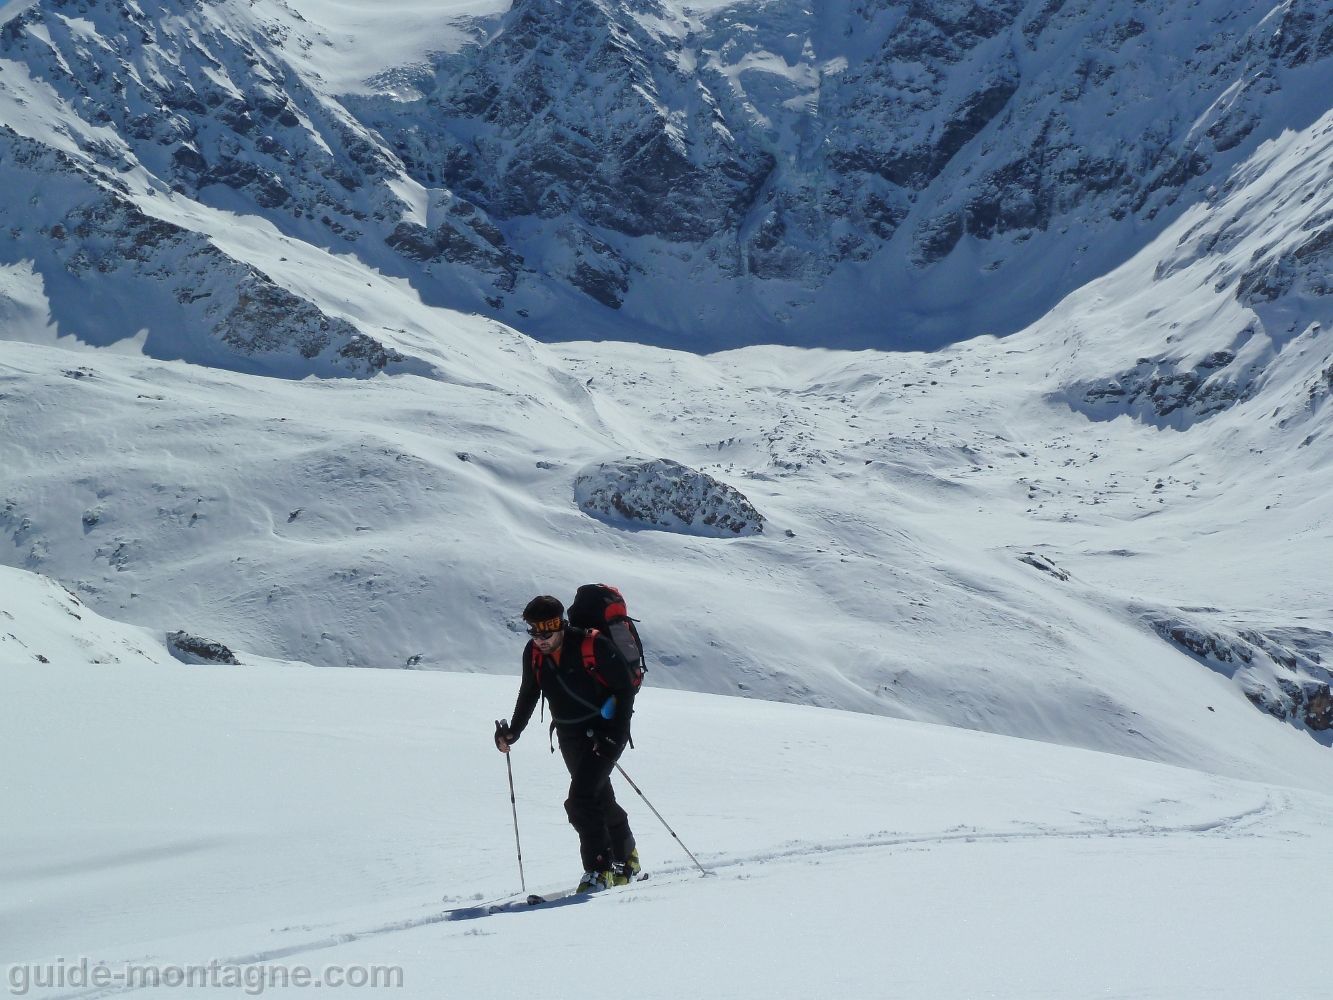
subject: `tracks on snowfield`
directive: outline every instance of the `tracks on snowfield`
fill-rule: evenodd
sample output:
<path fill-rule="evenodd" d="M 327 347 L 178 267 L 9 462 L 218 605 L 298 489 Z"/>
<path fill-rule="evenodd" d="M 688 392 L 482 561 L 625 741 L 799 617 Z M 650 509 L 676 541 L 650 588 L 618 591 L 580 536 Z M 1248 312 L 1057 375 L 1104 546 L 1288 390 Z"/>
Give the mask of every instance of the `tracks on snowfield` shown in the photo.
<path fill-rule="evenodd" d="M 957 842 L 1012 842 L 1048 839 L 1081 839 L 1164 836 L 1180 834 L 1224 834 L 1238 831 L 1282 813 L 1290 807 L 1290 798 L 1283 793 L 1281 803 L 1275 803 L 1273 793 L 1269 792 L 1260 806 L 1218 819 L 1185 824 L 1159 824 L 1145 823 L 1116 826 L 1106 824 L 1069 828 L 1036 827 L 1030 830 L 984 832 L 976 829 L 957 829 L 935 834 L 907 835 L 885 835 L 833 843 L 794 844 L 790 847 L 715 861 L 709 871 L 746 864 L 784 860 L 837 852 L 875 849 L 883 847 L 908 846 Z M 656 869 L 664 875 L 693 871 L 688 865 Z"/>
<path fill-rule="evenodd" d="M 708 874 L 748 864 L 787 861 L 827 854 L 949 843 L 998 843 L 1048 840 L 1162 837 L 1185 834 L 1222 836 L 1242 833 L 1291 809 L 1291 797 L 1283 791 L 1269 789 L 1263 803 L 1251 809 L 1210 820 L 1178 824 L 1090 824 L 1069 828 L 1039 827 L 1029 830 L 999 831 L 956 829 L 931 834 L 903 835 L 889 834 L 831 843 L 794 843 L 790 846 L 740 856 L 719 858 L 708 865 Z M 601 892 L 576 896 L 566 890 L 556 890 L 547 904 L 529 907 L 518 892 L 473 906 L 456 908 L 356 931 L 339 932 L 318 939 L 221 959 L 219 965 L 253 965 L 318 951 L 353 942 L 442 923 L 540 911 L 616 898 L 639 889 L 639 883 Z M 645 889 L 678 884 L 698 875 L 691 865 L 657 868 Z M 88 1000 L 125 994 L 146 987 L 125 985 L 53 995 L 49 1000 Z M 141 964 L 150 960 L 138 957 L 135 962 Z"/>

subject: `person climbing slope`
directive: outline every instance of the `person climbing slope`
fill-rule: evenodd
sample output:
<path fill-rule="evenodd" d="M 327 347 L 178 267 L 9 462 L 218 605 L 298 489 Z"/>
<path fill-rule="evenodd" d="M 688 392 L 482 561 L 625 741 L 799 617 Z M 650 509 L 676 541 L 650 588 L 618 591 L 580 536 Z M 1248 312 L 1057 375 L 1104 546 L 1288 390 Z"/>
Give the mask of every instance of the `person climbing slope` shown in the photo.
<path fill-rule="evenodd" d="M 578 834 L 583 872 L 577 892 L 590 892 L 628 883 L 642 871 L 627 815 L 617 802 L 609 777 L 630 738 L 630 722 L 640 675 L 604 633 L 573 627 L 565 618 L 564 604 L 547 594 L 530 601 L 522 613 L 531 638 L 523 650 L 521 685 L 510 722 L 497 724 L 495 740 L 498 749 L 507 754 L 527 726 L 539 698 L 544 697 L 552 715 L 552 727 L 571 780 L 565 807 L 571 825 Z"/>

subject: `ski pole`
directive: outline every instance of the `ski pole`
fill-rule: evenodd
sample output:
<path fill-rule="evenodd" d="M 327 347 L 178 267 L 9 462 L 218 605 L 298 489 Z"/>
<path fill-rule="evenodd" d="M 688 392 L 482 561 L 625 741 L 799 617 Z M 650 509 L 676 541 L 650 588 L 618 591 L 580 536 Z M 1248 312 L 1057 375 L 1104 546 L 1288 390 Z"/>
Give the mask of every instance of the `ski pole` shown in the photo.
<path fill-rule="evenodd" d="M 505 757 L 507 766 L 511 805 L 511 810 L 513 817 L 517 855 L 522 891 L 526 894 L 526 887 L 521 854 L 521 846 L 516 811 L 516 805 L 512 772 L 512 763 L 509 753 L 505 752 Z M 497 733 L 504 728 L 501 722 L 497 721 Z"/>
<path fill-rule="evenodd" d="M 681 847 L 704 876 L 710 874 L 697 860 L 678 836 L 647 798 L 638 786 L 618 762 L 616 768 L 641 798 Z"/>

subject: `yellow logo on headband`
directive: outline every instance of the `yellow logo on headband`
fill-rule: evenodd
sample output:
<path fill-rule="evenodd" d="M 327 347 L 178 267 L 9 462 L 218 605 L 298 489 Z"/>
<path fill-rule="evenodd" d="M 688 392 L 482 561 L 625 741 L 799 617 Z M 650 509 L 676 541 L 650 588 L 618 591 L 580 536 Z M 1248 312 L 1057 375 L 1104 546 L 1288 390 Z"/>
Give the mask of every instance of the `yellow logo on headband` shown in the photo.
<path fill-rule="evenodd" d="M 537 622 L 529 622 L 530 630 L 546 632 L 554 632 L 559 631 L 562 627 L 562 619 L 558 617 L 553 619 Z"/>

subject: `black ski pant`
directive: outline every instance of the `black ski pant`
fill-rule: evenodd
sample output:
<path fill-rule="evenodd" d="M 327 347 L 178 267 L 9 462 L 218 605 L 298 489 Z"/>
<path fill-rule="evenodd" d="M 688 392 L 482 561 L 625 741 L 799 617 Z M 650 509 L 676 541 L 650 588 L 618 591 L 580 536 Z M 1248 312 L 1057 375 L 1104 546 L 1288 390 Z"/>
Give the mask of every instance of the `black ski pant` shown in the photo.
<path fill-rule="evenodd" d="M 625 861 L 636 846 L 625 811 L 617 803 L 610 779 L 616 760 L 594 753 L 595 741 L 584 727 L 556 727 L 560 751 L 571 777 L 569 793 L 565 806 L 569 821 L 579 836 L 581 858 L 585 871 L 609 870 L 613 861 Z"/>

